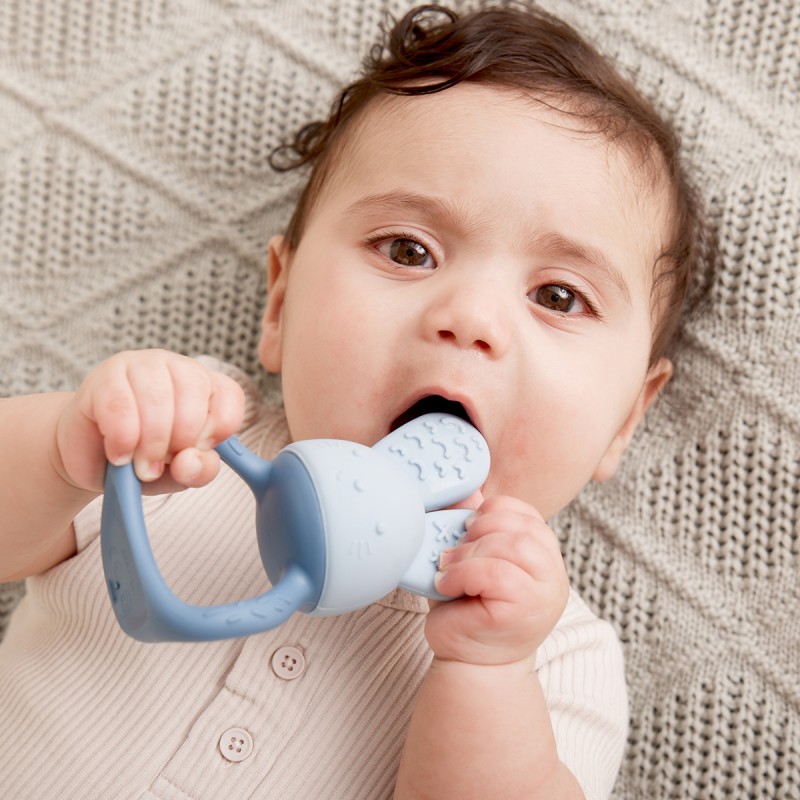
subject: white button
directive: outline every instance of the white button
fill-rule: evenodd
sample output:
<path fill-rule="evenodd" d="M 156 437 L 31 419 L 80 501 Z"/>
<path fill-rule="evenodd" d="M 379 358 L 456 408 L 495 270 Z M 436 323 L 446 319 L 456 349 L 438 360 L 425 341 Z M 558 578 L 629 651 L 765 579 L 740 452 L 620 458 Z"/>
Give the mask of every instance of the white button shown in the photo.
<path fill-rule="evenodd" d="M 246 730 L 239 728 L 230 728 L 223 733 L 219 741 L 219 749 L 224 758 L 232 762 L 240 762 L 249 757 L 253 750 L 253 740 L 251 735 Z"/>
<path fill-rule="evenodd" d="M 274 672 L 279 678 L 286 680 L 292 680 L 298 678 L 303 674 L 305 667 L 305 660 L 303 652 L 299 648 L 291 646 L 284 646 L 275 651 L 271 661 L 271 665 Z"/>

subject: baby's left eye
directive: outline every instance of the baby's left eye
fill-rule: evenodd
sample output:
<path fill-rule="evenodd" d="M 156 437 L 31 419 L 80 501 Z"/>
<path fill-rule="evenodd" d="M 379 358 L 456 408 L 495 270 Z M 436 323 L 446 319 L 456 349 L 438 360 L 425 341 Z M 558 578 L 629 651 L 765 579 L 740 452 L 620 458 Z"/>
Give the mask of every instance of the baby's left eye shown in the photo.
<path fill-rule="evenodd" d="M 557 284 L 547 284 L 534 290 L 529 296 L 537 304 L 547 309 L 563 314 L 587 312 L 587 307 L 577 293 L 565 286 Z"/>

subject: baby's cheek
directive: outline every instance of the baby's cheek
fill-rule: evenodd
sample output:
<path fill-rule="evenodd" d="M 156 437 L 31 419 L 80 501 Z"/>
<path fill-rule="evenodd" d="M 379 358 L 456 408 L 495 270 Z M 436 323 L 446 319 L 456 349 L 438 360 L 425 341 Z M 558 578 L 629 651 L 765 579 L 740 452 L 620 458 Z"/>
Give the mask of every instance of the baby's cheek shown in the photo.
<path fill-rule="evenodd" d="M 532 504 L 546 520 L 571 502 L 589 481 L 605 449 L 599 440 L 586 432 L 570 426 L 544 425 L 533 430 L 528 422 L 529 430 L 522 431 L 498 452 L 492 452 L 492 468 L 485 492 L 487 496 L 498 494 L 507 494 Z"/>

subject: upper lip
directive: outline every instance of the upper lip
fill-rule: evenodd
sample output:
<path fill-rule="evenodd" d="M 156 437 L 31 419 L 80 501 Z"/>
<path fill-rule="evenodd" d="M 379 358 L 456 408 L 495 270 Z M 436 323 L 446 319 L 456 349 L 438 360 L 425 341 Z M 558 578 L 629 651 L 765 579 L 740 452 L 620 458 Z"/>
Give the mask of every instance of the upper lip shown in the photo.
<path fill-rule="evenodd" d="M 401 415 L 417 403 L 428 397 L 440 397 L 447 401 L 461 404 L 469 418 L 470 423 L 481 432 L 482 430 L 481 421 L 474 404 L 470 397 L 460 392 L 449 391 L 437 386 L 431 386 L 415 392 L 407 397 L 396 409 L 396 413 L 392 418 L 390 424 L 394 422 Z"/>

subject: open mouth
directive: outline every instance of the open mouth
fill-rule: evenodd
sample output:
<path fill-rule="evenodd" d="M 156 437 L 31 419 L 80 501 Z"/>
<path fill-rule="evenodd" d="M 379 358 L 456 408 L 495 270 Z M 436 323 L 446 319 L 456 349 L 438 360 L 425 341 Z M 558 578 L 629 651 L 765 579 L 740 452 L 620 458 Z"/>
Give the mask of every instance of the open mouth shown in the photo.
<path fill-rule="evenodd" d="M 409 408 L 398 416 L 391 424 L 391 432 L 414 419 L 427 413 L 447 413 L 460 418 L 469 423 L 473 424 L 468 413 L 463 405 L 459 402 L 450 400 L 438 395 L 430 395 L 420 399 Z"/>

